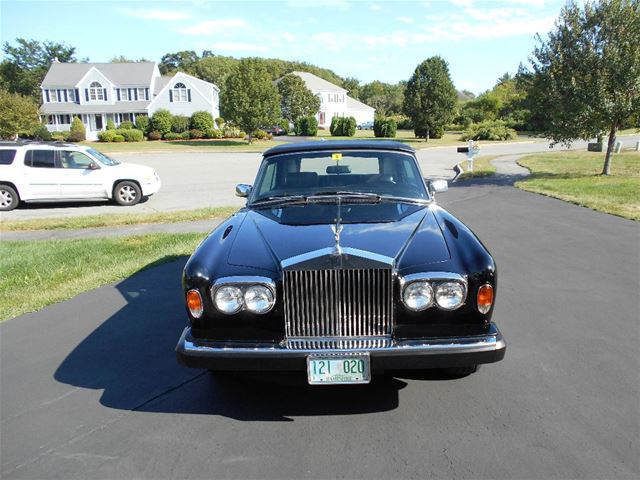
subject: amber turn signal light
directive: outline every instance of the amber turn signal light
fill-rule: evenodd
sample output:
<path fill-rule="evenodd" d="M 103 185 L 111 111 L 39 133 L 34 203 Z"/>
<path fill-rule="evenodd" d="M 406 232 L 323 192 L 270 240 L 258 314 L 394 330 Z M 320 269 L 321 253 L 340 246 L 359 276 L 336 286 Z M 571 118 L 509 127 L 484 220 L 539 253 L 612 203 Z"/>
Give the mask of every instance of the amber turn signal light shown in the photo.
<path fill-rule="evenodd" d="M 195 318 L 200 318 L 203 312 L 203 303 L 202 298 L 200 294 L 197 290 L 193 289 L 187 292 L 186 296 L 186 300 L 187 306 L 191 314 Z"/>
<path fill-rule="evenodd" d="M 477 294 L 477 307 L 481 314 L 486 314 L 490 310 L 493 303 L 494 296 L 493 287 L 489 284 L 485 284 L 480 287 Z"/>

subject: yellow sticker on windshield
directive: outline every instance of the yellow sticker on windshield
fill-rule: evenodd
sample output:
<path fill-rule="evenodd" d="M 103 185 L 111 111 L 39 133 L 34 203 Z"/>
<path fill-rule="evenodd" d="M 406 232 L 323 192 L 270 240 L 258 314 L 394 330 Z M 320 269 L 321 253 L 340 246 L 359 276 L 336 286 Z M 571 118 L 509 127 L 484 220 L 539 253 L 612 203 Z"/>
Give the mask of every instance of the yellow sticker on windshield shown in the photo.
<path fill-rule="evenodd" d="M 342 159 L 342 154 L 340 153 L 333 153 L 332 156 L 332 160 L 338 161 Z"/>

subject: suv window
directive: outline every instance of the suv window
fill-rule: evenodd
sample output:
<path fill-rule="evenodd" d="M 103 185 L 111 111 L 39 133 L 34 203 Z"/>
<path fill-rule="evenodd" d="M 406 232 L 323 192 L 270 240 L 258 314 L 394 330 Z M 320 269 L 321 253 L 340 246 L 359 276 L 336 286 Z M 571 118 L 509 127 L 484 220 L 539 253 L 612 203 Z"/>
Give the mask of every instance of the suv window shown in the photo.
<path fill-rule="evenodd" d="M 60 151 L 60 161 L 62 168 L 79 169 L 89 169 L 91 164 L 95 162 L 89 157 L 83 153 L 76 151 Z"/>
<path fill-rule="evenodd" d="M 17 150 L 13 149 L 0 149 L 0 165 L 9 165 L 13 163 Z"/>
<path fill-rule="evenodd" d="M 26 152 L 25 159 L 25 165 L 36 168 L 55 168 L 55 150 L 30 150 Z"/>

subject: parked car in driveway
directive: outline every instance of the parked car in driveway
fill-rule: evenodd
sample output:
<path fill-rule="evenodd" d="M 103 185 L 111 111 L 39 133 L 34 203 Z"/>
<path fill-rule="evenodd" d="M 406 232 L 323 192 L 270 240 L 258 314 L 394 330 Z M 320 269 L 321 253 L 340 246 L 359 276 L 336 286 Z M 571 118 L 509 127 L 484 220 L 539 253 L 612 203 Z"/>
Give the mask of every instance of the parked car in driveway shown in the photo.
<path fill-rule="evenodd" d="M 135 205 L 143 198 L 154 194 L 160 189 L 161 183 L 159 175 L 153 168 L 129 163 L 122 163 L 88 146 L 56 142 L 19 142 L 0 142 L 0 211 L 7 211 L 16 208 L 22 202 L 78 201 L 111 199 L 123 206 Z"/>
<path fill-rule="evenodd" d="M 274 136 L 278 136 L 285 135 L 285 130 L 279 126 L 272 126 L 262 129 L 265 131 L 270 134 Z"/>
<path fill-rule="evenodd" d="M 357 125 L 357 129 L 362 130 L 369 130 L 373 129 L 374 123 L 375 122 L 369 121 Z"/>
<path fill-rule="evenodd" d="M 327 141 L 280 145 L 265 152 L 254 185 L 237 185 L 236 195 L 247 198 L 247 205 L 216 228 L 200 245 L 184 267 L 183 286 L 189 324 L 176 345 L 177 359 L 187 366 L 221 370 L 289 370 L 306 372 L 309 384 L 369 383 L 372 372 L 397 369 L 443 368 L 456 375 L 471 373 L 480 364 L 502 360 L 507 346 L 492 318 L 498 273 L 492 256 L 466 225 L 436 204 L 434 194 L 447 189 L 446 181 L 426 181 L 421 174 L 413 147 L 391 141 Z"/>

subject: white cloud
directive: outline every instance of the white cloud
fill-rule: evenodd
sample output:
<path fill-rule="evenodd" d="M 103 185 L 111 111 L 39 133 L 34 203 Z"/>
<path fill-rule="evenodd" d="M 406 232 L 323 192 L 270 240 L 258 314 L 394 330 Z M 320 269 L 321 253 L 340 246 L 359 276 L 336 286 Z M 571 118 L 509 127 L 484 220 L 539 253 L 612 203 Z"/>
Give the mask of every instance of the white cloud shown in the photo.
<path fill-rule="evenodd" d="M 460 7 L 468 8 L 472 7 L 472 6 L 474 2 L 473 0 L 450 0 L 450 3 L 455 6 Z"/>
<path fill-rule="evenodd" d="M 322 32 L 316 34 L 311 37 L 313 40 L 318 42 L 331 51 L 337 52 L 337 51 L 341 50 L 341 45 L 345 44 L 339 40 L 340 35 L 335 33 L 329 32 Z"/>
<path fill-rule="evenodd" d="M 180 28 L 178 32 L 188 35 L 212 35 L 247 27 L 248 25 L 246 21 L 242 19 L 218 19 L 214 20 L 207 20 L 197 24 L 186 27 Z"/>
<path fill-rule="evenodd" d="M 414 22 L 413 18 L 409 17 L 405 17 L 401 16 L 395 18 L 398 20 L 398 21 L 406 24 L 410 24 L 414 23 Z"/>
<path fill-rule="evenodd" d="M 120 11 L 125 15 L 131 17 L 152 20 L 175 21 L 185 20 L 191 17 L 189 14 L 178 10 L 164 10 L 142 9 L 121 8 Z"/>
<path fill-rule="evenodd" d="M 217 50 L 232 52 L 265 52 L 269 49 L 264 45 L 250 43 L 234 42 L 218 42 L 210 45 L 210 48 L 214 51 L 219 51 Z"/>

